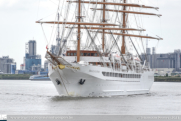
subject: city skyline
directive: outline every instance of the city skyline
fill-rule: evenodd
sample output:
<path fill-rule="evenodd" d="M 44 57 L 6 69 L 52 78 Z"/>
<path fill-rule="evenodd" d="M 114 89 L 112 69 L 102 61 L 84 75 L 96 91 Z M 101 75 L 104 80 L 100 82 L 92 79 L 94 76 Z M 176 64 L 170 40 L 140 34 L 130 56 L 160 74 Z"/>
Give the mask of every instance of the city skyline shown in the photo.
<path fill-rule="evenodd" d="M 42 62 L 43 64 L 45 59 L 44 57 L 46 50 L 46 44 L 42 30 L 40 25 L 34 22 L 38 20 L 51 14 L 56 11 L 55 3 L 53 3 L 58 1 L 56 0 L 25 0 L 27 1 L 19 0 L 0 0 L 0 11 L 1 17 L 0 24 L 1 28 L 0 30 L 1 34 L 0 39 L 2 44 L 0 44 L 0 57 L 4 56 L 8 56 L 14 59 L 17 64 L 17 70 L 23 62 L 23 58 L 25 55 L 25 44 L 30 40 L 37 40 L 37 54 L 42 54 Z M 156 18 L 156 23 L 148 23 L 151 25 L 145 24 L 145 28 L 149 30 L 147 34 L 156 33 L 165 40 L 160 41 L 157 47 L 157 53 L 165 53 L 172 52 L 176 49 L 181 49 L 179 41 L 179 29 L 181 25 L 180 21 L 181 15 L 177 14 L 180 9 L 181 1 L 177 0 L 152 0 L 152 6 L 154 5 L 159 7 L 159 13 L 163 15 L 160 19 Z M 149 47 L 155 47 L 156 45 L 152 44 L 149 40 Z M 152 28 L 153 25 L 156 25 L 156 27 Z M 145 17 L 145 19 L 150 19 L 148 18 Z"/>

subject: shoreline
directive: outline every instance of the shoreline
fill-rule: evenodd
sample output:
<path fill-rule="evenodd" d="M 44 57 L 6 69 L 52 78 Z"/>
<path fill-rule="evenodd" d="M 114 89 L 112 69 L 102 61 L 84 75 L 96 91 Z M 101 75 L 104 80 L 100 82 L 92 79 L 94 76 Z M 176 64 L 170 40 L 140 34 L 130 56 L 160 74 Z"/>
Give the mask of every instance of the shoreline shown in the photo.
<path fill-rule="evenodd" d="M 155 81 L 153 82 L 181 82 L 181 77 L 154 77 Z"/>
<path fill-rule="evenodd" d="M 32 74 L 0 74 L 0 80 L 29 80 L 30 76 L 32 76 Z"/>

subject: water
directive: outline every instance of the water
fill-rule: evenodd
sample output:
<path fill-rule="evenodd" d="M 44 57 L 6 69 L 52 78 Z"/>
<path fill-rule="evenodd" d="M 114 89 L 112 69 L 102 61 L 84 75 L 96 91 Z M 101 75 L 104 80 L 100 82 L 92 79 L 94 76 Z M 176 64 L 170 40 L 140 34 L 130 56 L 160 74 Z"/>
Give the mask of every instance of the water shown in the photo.
<path fill-rule="evenodd" d="M 131 115 L 138 115 L 142 114 L 147 115 L 166 115 L 170 114 L 181 115 L 181 83 L 163 82 L 155 82 L 152 87 L 151 92 L 148 94 L 141 95 L 123 96 L 112 97 L 96 98 L 77 98 L 59 97 L 59 96 L 51 81 L 40 81 L 18 80 L 0 80 L 0 114 L 15 114 L 24 115 L 28 114 L 29 115 L 33 114 L 40 115 L 52 114 L 57 115 L 63 115 L 68 114 L 72 115 L 91 114 L 91 115 L 98 114 L 108 114 Z"/>

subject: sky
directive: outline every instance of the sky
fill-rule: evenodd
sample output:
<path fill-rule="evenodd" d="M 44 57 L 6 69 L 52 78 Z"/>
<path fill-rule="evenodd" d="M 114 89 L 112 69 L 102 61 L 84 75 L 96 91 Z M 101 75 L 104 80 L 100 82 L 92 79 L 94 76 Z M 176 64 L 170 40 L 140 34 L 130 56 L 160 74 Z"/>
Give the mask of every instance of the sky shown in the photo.
<path fill-rule="evenodd" d="M 18 70 L 23 62 L 23 58 L 25 54 L 25 45 L 28 41 L 33 39 L 37 41 L 37 53 L 42 56 L 42 64 L 45 60 L 46 44 L 47 44 L 45 39 L 40 25 L 34 22 L 51 14 L 56 12 L 57 8 L 56 4 L 58 0 L 0 0 L 0 57 L 4 56 L 8 56 L 13 59 L 17 64 Z M 159 13 L 162 14 L 162 18 L 150 17 L 145 17 L 145 20 L 150 22 L 148 24 L 144 23 L 144 27 L 148 30 L 148 34 L 153 34 L 158 35 L 164 39 L 160 41 L 153 44 L 150 39 L 148 47 L 157 47 L 156 53 L 165 53 L 172 52 L 176 49 L 181 49 L 180 39 L 181 31 L 181 13 L 180 15 L 181 7 L 181 0 L 148 0 L 151 4 L 159 7 Z"/>

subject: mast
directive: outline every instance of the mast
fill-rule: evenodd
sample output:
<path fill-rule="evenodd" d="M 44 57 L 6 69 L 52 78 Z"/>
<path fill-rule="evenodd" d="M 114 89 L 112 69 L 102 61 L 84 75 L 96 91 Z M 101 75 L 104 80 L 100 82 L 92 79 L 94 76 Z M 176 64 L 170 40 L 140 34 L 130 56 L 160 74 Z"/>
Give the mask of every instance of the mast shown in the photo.
<path fill-rule="evenodd" d="M 58 25 L 58 29 L 57 27 L 58 31 L 58 38 L 60 38 L 60 37 L 59 33 L 60 35 L 59 30 L 59 23 Z M 58 22 L 59 20 L 59 12 L 58 14 Z"/>
<path fill-rule="evenodd" d="M 77 42 L 77 62 L 81 61 L 80 60 L 80 37 L 81 31 L 80 24 L 78 25 L 78 29 Z M 81 22 L 81 0 L 78 0 L 78 22 Z"/>
<path fill-rule="evenodd" d="M 125 36 L 123 34 L 122 39 L 122 45 L 121 50 L 122 54 L 125 54 Z M 126 28 L 126 14 L 127 13 L 123 12 L 123 21 L 122 28 Z M 123 10 L 125 11 L 126 10 L 126 6 L 123 6 Z M 125 34 L 125 30 L 123 30 L 122 33 Z M 126 0 L 122 1 L 125 3 L 126 3 Z"/>
<path fill-rule="evenodd" d="M 61 45 L 60 38 L 59 25 L 58 23 L 57 30 L 57 46 L 61 47 L 59 46 L 61 46 L 60 43 Z M 58 18 L 57 19 L 59 23 L 59 19 L 60 17 L 58 12 L 58 16 L 57 14 Z"/>
<path fill-rule="evenodd" d="M 57 26 L 57 31 L 56 44 L 55 55 L 56 53 L 58 57 L 59 55 L 59 50 L 61 47 L 61 42 L 59 28 L 59 24 Z M 57 21 L 59 22 L 59 17 L 60 19 L 59 13 L 57 13 Z"/>
<path fill-rule="evenodd" d="M 97 32 L 102 34 L 102 49 L 104 53 L 105 47 L 105 36 L 106 34 L 117 35 L 121 35 L 122 37 L 121 53 L 124 54 L 125 54 L 125 49 L 126 45 L 125 40 L 126 36 L 130 37 L 147 38 L 152 39 L 163 40 L 162 38 L 158 37 L 144 36 L 140 35 L 136 35 L 125 33 L 128 31 L 145 31 L 145 29 L 129 28 L 126 27 L 126 15 L 129 13 L 134 14 L 151 15 L 155 15 L 159 17 L 162 15 L 158 14 L 135 11 L 127 11 L 126 9 L 127 7 L 148 8 L 157 10 L 160 8 L 156 7 L 143 5 L 138 4 L 128 3 L 128 0 L 123 0 L 123 2 L 108 2 L 105 0 L 100 1 L 102 2 L 93 1 L 88 1 L 78 0 L 74 1 L 66 1 L 69 2 L 78 4 L 78 11 L 77 22 L 65 21 L 56 21 L 36 21 L 36 23 L 46 24 L 62 24 L 71 25 L 75 25 L 77 26 L 71 29 L 77 29 L 77 62 L 81 61 L 80 60 L 80 51 L 81 33 L 81 29 L 87 29 L 87 27 L 82 27 L 80 26 L 85 25 L 89 26 L 88 30 L 93 29 L 99 29 L 101 30 Z M 97 4 L 102 5 L 102 8 L 91 8 L 89 9 L 98 10 L 102 10 L 102 14 L 103 14 L 102 18 L 102 22 L 98 23 L 94 22 L 82 22 L 81 19 L 82 18 L 81 13 L 81 3 L 84 4 Z M 120 25 L 115 23 L 107 23 L 105 18 L 107 17 L 105 15 L 106 11 L 115 12 L 122 12 L 122 26 L 120 29 Z M 106 6 L 112 6 L 114 5 L 123 6 L 122 10 L 106 9 Z M 123 33 L 118 33 L 106 32 L 106 30 L 121 30 L 122 32 Z M 59 30 L 58 33 L 57 38 L 59 38 Z M 59 29 L 59 25 L 58 26 L 58 31 Z M 97 27 L 100 26 L 102 27 Z M 59 14 L 58 17 L 59 18 Z"/>
<path fill-rule="evenodd" d="M 105 43 L 104 45 L 105 39 L 105 32 L 104 34 L 105 30 L 103 28 L 102 41 L 102 49 L 104 53 L 104 47 Z M 103 18 L 102 22 L 105 23 L 106 22 L 105 19 L 105 4 L 103 4 Z M 103 0 L 104 3 L 106 0 Z M 103 27 L 105 27 L 104 25 Z"/>

